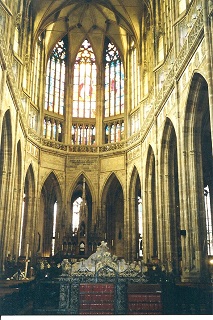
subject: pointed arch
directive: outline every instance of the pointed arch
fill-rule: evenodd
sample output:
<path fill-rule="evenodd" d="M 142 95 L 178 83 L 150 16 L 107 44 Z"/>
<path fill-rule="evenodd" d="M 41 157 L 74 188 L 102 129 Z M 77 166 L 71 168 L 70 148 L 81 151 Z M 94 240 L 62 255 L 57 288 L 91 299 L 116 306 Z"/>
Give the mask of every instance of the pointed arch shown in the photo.
<path fill-rule="evenodd" d="M 0 165 L 0 222 L 1 220 L 0 227 L 0 245 L 2 253 L 0 256 L 0 270 L 3 270 L 4 260 L 7 255 L 7 242 L 9 238 L 8 234 L 9 230 L 10 220 L 10 215 L 7 213 L 10 212 L 9 203 L 10 203 L 9 198 L 10 194 L 8 191 L 10 188 L 11 179 L 12 157 L 12 134 L 11 115 L 10 110 L 7 110 L 3 116 L 2 125 L 0 132 L 1 132 L 0 143 L 0 160 L 1 158 Z"/>
<path fill-rule="evenodd" d="M 72 113 L 73 117 L 82 118 L 95 118 L 96 110 L 96 75 L 97 71 L 95 55 L 92 47 L 89 41 L 85 39 L 82 44 L 77 54 L 76 59 L 74 66 L 73 92 L 73 111 Z"/>
<path fill-rule="evenodd" d="M 12 232 L 10 238 L 11 242 L 10 246 L 10 250 L 13 256 L 18 257 L 19 255 L 19 248 L 21 221 L 21 214 L 22 198 L 19 196 L 23 193 L 22 186 L 22 157 L 21 144 L 20 139 L 17 144 L 16 153 L 15 165 L 14 184 L 14 190 L 12 204 L 12 211 L 11 228 Z"/>
<path fill-rule="evenodd" d="M 104 47 L 103 57 L 105 70 L 104 69 L 105 82 L 104 87 L 105 85 L 104 92 L 105 96 L 104 101 L 104 117 L 107 118 L 119 116 L 119 119 L 109 120 L 105 121 L 105 143 L 117 142 L 124 139 L 124 83 L 124 69 L 122 60 L 119 52 L 117 48 L 114 43 L 110 41 L 110 39 L 106 37 Z"/>
<path fill-rule="evenodd" d="M 67 214 L 66 215 L 67 226 L 65 230 L 65 236 L 63 241 L 65 245 L 64 251 L 70 254 L 79 255 L 87 255 L 93 251 L 90 245 L 92 243 L 93 239 L 94 223 L 93 200 L 94 191 L 88 178 L 82 171 L 74 181 L 71 188 L 69 205 Z"/>
<path fill-rule="evenodd" d="M 43 184 L 41 192 L 40 201 L 40 211 L 39 218 L 37 224 L 37 231 L 39 235 L 39 241 L 37 249 L 43 256 L 50 256 L 60 249 L 59 248 L 61 243 L 62 233 L 62 228 L 66 221 L 62 221 L 62 197 L 61 188 L 57 177 L 54 172 L 50 172 Z"/>
<path fill-rule="evenodd" d="M 83 181 L 83 177 L 85 178 L 86 184 L 88 189 L 91 194 L 92 199 L 96 198 L 95 197 L 95 192 L 94 187 L 85 171 L 81 171 L 77 176 L 75 179 L 74 178 L 70 187 L 70 191 L 69 192 L 71 198 L 72 196 L 72 195 L 76 187 L 79 182 L 79 181 Z"/>
<path fill-rule="evenodd" d="M 46 77 L 45 105 L 45 110 L 52 112 L 56 114 L 64 115 L 65 98 L 64 94 L 65 90 L 65 80 L 66 64 L 67 58 L 68 40 L 66 35 L 63 39 L 59 40 L 54 47 L 47 62 Z"/>
<path fill-rule="evenodd" d="M 144 191 L 145 195 L 144 197 L 145 201 L 145 205 L 144 224 L 145 228 L 144 229 L 144 240 L 145 238 L 144 245 L 145 261 L 151 261 L 152 257 L 156 257 L 158 253 L 157 228 L 157 217 L 156 194 L 156 174 L 155 172 L 156 168 L 155 157 L 154 152 L 151 146 L 149 145 L 147 156 L 145 174 L 145 189 Z"/>
<path fill-rule="evenodd" d="M 34 248 L 34 238 L 35 216 L 34 212 L 35 208 L 35 178 L 33 169 L 32 164 L 30 164 L 26 173 L 24 185 L 24 192 L 22 204 L 22 213 L 21 224 L 20 245 L 20 255 L 24 256 L 25 255 Z"/>
<path fill-rule="evenodd" d="M 76 179 L 74 183 L 72 188 L 71 199 L 71 213 L 72 211 L 72 206 L 74 201 L 78 198 L 83 196 L 83 183 L 85 179 L 85 193 L 86 201 L 88 209 L 88 224 L 87 226 L 88 230 L 92 231 L 92 221 L 93 206 L 92 208 L 93 201 L 94 195 L 93 197 L 94 191 L 93 193 L 92 187 L 88 178 L 85 174 L 85 173 L 82 172 Z M 70 221 L 72 224 L 72 217 Z"/>
<path fill-rule="evenodd" d="M 65 115 L 65 86 L 66 72 L 67 60 L 68 38 L 66 34 L 62 39 L 58 40 L 53 49 L 47 62 L 46 73 L 45 96 L 44 110 L 43 129 L 43 137 L 47 139 L 54 140 L 61 142 L 64 141 L 64 123 L 63 118 Z M 57 116 L 60 115 L 60 117 Z"/>
<path fill-rule="evenodd" d="M 117 115 L 124 113 L 124 72 L 122 60 L 118 50 L 116 46 L 106 37 L 105 42 L 104 58 L 105 70 L 105 109 L 104 116 L 109 117 Z"/>
<path fill-rule="evenodd" d="M 72 112 L 72 119 L 73 119 L 71 131 L 71 143 L 79 145 L 93 145 L 96 141 L 96 94 L 97 70 L 95 54 L 94 54 L 93 49 L 87 38 L 82 43 L 82 44 L 76 56 L 76 59 L 74 64 L 73 79 L 73 89 Z"/>
<path fill-rule="evenodd" d="M 110 172 L 105 180 L 105 181 L 102 188 L 101 195 L 102 193 L 102 198 L 104 198 L 106 194 L 106 193 L 108 190 L 112 181 L 112 180 L 116 178 L 119 182 L 121 185 L 122 187 L 122 183 L 120 179 L 116 173 L 114 172 Z"/>
<path fill-rule="evenodd" d="M 3 177 L 3 171 L 5 177 L 5 172 L 8 172 L 9 168 L 11 168 L 12 154 L 12 134 L 11 119 L 11 115 L 9 110 L 7 110 L 4 115 L 2 122 L 1 135 L 1 143 L 0 148 L 1 146 L 0 153 L 1 158 L 0 167 L 1 178 L 0 183 L 0 192 L 2 191 Z"/>
<path fill-rule="evenodd" d="M 124 230 L 124 198 L 123 189 L 121 184 L 115 173 L 111 173 L 106 182 L 102 194 L 101 206 L 102 208 L 101 222 L 100 225 L 102 225 L 102 233 L 110 248 L 112 252 L 119 256 L 123 256 L 124 252 L 124 237 L 125 239 Z"/>
<path fill-rule="evenodd" d="M 159 234 L 159 242 L 161 260 L 166 264 L 170 263 L 169 266 L 178 277 L 181 273 L 182 257 L 181 241 L 180 210 L 179 181 L 177 149 L 177 136 L 172 121 L 168 118 L 166 118 L 162 137 L 161 146 L 160 170 L 161 174 L 161 215 L 159 218 L 159 230 L 162 230 Z M 171 251 L 172 253 L 172 259 L 171 256 Z"/>
<path fill-rule="evenodd" d="M 206 211 L 205 209 L 204 188 L 208 185 L 210 198 L 209 217 L 212 222 L 213 216 L 213 177 L 212 140 L 210 125 L 209 98 L 208 97 L 208 84 L 202 75 L 195 73 L 192 78 L 187 101 L 184 125 L 184 147 L 185 151 L 184 156 L 184 172 L 186 184 L 185 189 L 192 191 L 183 200 L 184 205 L 186 212 L 188 212 L 185 223 L 187 229 L 189 233 L 188 235 L 187 252 L 191 252 L 187 258 L 186 262 L 190 271 L 194 268 L 199 271 L 200 271 L 199 276 L 203 277 L 207 267 L 206 263 L 207 259 L 208 248 L 212 247 L 212 241 L 211 231 L 209 234 L 209 239 L 207 239 Z"/>
<path fill-rule="evenodd" d="M 129 228 L 130 232 L 129 236 L 130 240 L 129 246 L 131 249 L 127 251 L 130 251 L 132 255 L 133 256 L 129 257 L 130 260 L 137 259 L 142 256 L 142 235 L 143 237 L 142 230 L 142 198 L 141 185 L 141 181 L 138 170 L 137 169 L 134 165 L 130 179 L 129 188 L 129 212 L 130 216 L 129 221 L 130 225 Z"/>

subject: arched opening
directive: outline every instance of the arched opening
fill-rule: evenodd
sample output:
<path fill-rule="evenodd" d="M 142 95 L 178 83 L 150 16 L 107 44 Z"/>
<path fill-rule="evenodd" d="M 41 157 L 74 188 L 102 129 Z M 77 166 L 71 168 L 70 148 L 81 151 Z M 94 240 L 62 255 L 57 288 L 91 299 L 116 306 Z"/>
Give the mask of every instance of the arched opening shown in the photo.
<path fill-rule="evenodd" d="M 144 230 L 144 242 L 146 257 L 145 255 L 145 260 L 149 262 L 153 258 L 155 259 L 158 255 L 158 250 L 157 227 L 157 221 L 156 198 L 156 185 L 155 162 L 155 158 L 153 150 L 150 145 L 148 152 L 146 167 L 145 191 L 145 205 L 146 215 L 144 215 L 144 221 L 145 221 L 144 225 L 146 226 L 146 230 Z"/>
<path fill-rule="evenodd" d="M 0 271 L 4 269 L 4 261 L 8 254 L 7 242 L 4 240 L 8 238 L 8 234 L 10 219 L 8 219 L 8 212 L 10 212 L 9 207 L 8 209 L 9 203 L 9 198 L 8 200 L 9 195 L 8 190 L 10 183 L 11 170 L 12 158 L 12 138 L 11 117 L 9 109 L 5 114 L 2 121 L 1 135 L 0 154 L 0 196 L 1 200 L 0 213 L 0 219 L 1 223 L 0 228 L 0 241 L 1 251 L 0 260 L 1 264 L 0 267 Z"/>
<path fill-rule="evenodd" d="M 19 255 L 23 256 L 27 256 L 34 248 L 34 233 L 35 221 L 34 217 L 35 199 L 35 182 L 33 169 L 31 164 L 27 171 L 25 179 L 24 190 L 23 198 L 22 203 L 21 224 L 20 242 Z"/>
<path fill-rule="evenodd" d="M 72 210 L 72 229 L 74 232 L 74 233 L 78 231 L 80 218 L 81 206 L 83 200 L 82 197 L 79 196 L 73 203 Z"/>
<path fill-rule="evenodd" d="M 93 249 L 92 246 L 93 240 L 94 242 L 92 231 L 92 197 L 87 180 L 82 173 L 77 180 L 74 187 L 71 199 L 70 207 L 71 211 L 71 217 L 69 218 L 70 224 L 69 232 L 67 232 L 66 238 L 68 242 L 70 242 L 71 246 L 71 250 L 68 254 L 77 256 L 78 254 L 86 256 L 91 253 Z"/>
<path fill-rule="evenodd" d="M 54 173 L 50 173 L 43 185 L 41 193 L 40 212 L 40 218 L 38 222 L 38 232 L 40 239 L 41 246 L 38 249 L 42 256 L 48 257 L 57 253 L 60 249 L 62 233 L 61 216 L 60 217 L 61 209 L 61 193 L 59 183 Z"/>
<path fill-rule="evenodd" d="M 161 249 L 161 257 L 166 267 L 171 271 L 171 270 L 177 275 L 181 274 L 182 257 L 181 240 L 180 213 L 179 186 L 178 174 L 177 145 L 177 139 L 173 124 L 167 117 L 162 138 L 161 157 L 162 187 L 162 192 L 161 196 L 162 202 L 162 210 L 160 220 L 161 227 L 162 231 L 160 236 Z"/>
<path fill-rule="evenodd" d="M 185 177 L 187 184 L 187 190 L 191 190 L 186 199 L 184 197 L 185 209 L 188 212 L 186 226 L 188 234 L 187 235 L 186 262 L 189 272 L 184 274 L 185 278 L 193 276 L 196 274 L 198 278 L 206 277 L 209 246 L 212 241 L 212 228 L 207 223 L 212 222 L 213 210 L 212 211 L 213 188 L 213 170 L 212 147 L 212 140 L 210 126 L 210 119 L 208 93 L 208 85 L 205 79 L 200 74 L 195 74 L 192 80 L 187 103 L 184 127 L 184 144 L 186 152 L 185 157 Z M 206 201 L 208 195 L 208 206 Z"/>
<path fill-rule="evenodd" d="M 210 119 L 209 108 L 207 108 L 204 115 L 202 120 L 201 139 L 202 160 L 203 178 L 204 194 L 205 212 L 206 220 L 207 242 L 207 251 L 209 256 L 213 256 L 213 169 L 212 150 L 211 145 L 212 147 L 212 140 L 210 128 Z"/>
<path fill-rule="evenodd" d="M 105 238 L 112 253 L 116 254 L 119 257 L 123 257 L 124 253 L 124 237 L 125 239 L 124 230 L 124 199 L 123 190 L 121 185 L 118 179 L 114 173 L 109 178 L 105 186 L 103 193 L 102 201 L 103 215 L 105 222 L 104 221 L 105 229 Z"/>
<path fill-rule="evenodd" d="M 17 150 L 15 165 L 15 172 L 14 191 L 13 195 L 12 208 L 13 216 L 11 220 L 11 251 L 16 261 L 19 255 L 19 242 L 21 229 L 20 228 L 21 214 L 21 210 L 22 200 L 20 196 L 22 189 L 21 181 L 22 163 L 21 147 L 20 140 L 17 145 Z"/>
<path fill-rule="evenodd" d="M 131 178 L 130 183 L 130 225 L 131 223 L 130 230 L 130 239 L 131 243 L 129 245 L 131 249 L 132 255 L 133 256 L 129 259 L 137 259 L 142 258 L 143 254 L 142 246 L 143 236 L 142 215 L 142 203 L 141 184 L 139 175 L 137 170 L 136 167 L 134 167 Z"/>

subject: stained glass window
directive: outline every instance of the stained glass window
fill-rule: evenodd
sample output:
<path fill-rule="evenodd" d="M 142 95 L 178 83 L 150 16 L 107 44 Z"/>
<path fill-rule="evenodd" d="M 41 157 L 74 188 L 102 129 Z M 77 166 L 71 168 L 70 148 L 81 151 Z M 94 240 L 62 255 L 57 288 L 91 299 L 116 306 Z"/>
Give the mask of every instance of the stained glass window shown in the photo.
<path fill-rule="evenodd" d="M 54 48 L 48 62 L 47 66 L 46 83 L 45 109 L 52 112 L 63 115 L 64 113 L 64 94 L 65 74 L 66 54 L 66 37 L 58 42 Z"/>
<path fill-rule="evenodd" d="M 75 123 L 72 126 L 72 139 L 71 143 L 73 144 L 82 145 L 91 145 L 95 143 L 95 125 L 93 124 Z"/>
<path fill-rule="evenodd" d="M 95 118 L 96 112 L 96 69 L 95 56 L 91 45 L 87 39 L 85 39 L 77 55 L 74 67 L 74 74 L 73 97 L 73 117 L 84 118 Z"/>
<path fill-rule="evenodd" d="M 53 118 L 51 119 L 48 117 L 44 117 L 43 128 L 43 136 L 47 139 L 55 140 L 61 142 L 62 142 L 62 129 L 63 125 L 60 121 Z"/>
<path fill-rule="evenodd" d="M 105 57 L 105 117 L 108 117 L 120 114 L 124 112 L 124 74 L 123 65 L 118 51 L 114 44 L 108 41 L 106 48 Z"/>
<path fill-rule="evenodd" d="M 105 126 L 105 143 L 112 143 L 122 141 L 124 137 L 123 138 L 124 132 L 124 122 L 123 120 L 119 120 L 117 121 L 109 121 Z"/>

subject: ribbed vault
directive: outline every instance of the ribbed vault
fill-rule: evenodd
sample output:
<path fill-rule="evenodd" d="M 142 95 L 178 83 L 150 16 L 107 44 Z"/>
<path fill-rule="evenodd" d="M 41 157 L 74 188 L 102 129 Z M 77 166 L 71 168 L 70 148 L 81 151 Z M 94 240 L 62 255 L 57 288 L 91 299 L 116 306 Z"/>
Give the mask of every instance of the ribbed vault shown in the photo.
<path fill-rule="evenodd" d="M 35 39 L 44 32 L 46 33 L 46 47 L 47 51 L 51 50 L 55 43 L 67 33 L 77 34 L 81 40 L 89 35 L 94 38 L 101 44 L 105 36 L 107 36 L 116 43 L 120 50 L 124 55 L 127 48 L 127 40 L 132 39 L 137 44 L 141 30 L 141 18 L 145 3 L 147 3 L 147 7 L 149 7 L 149 1 L 131 0 L 75 0 L 50 0 L 40 1 L 32 0 L 31 3 L 32 12 L 34 17 L 34 39 Z"/>

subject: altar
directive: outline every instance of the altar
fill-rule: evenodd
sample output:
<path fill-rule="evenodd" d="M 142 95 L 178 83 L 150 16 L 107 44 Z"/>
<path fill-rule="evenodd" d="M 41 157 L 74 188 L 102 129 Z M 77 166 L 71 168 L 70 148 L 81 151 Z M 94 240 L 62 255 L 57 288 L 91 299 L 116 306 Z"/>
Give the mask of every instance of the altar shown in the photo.
<path fill-rule="evenodd" d="M 36 285 L 34 314 L 83 314 L 87 315 L 92 314 L 115 314 L 119 315 L 130 314 L 162 314 L 163 310 L 162 303 L 161 285 L 157 283 L 149 283 L 149 280 L 145 274 L 145 268 L 140 261 L 127 262 L 123 259 L 119 259 L 110 253 L 106 242 L 102 241 L 96 252 L 86 259 L 81 259 L 75 262 L 65 259 L 60 263 L 61 273 L 58 277 L 51 279 L 47 277 L 38 280 Z"/>

